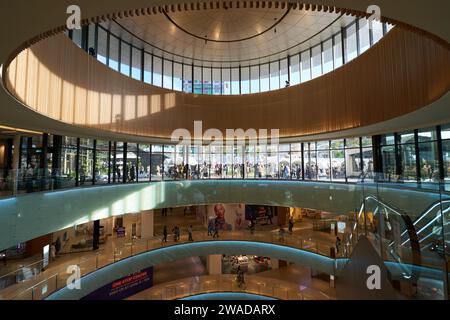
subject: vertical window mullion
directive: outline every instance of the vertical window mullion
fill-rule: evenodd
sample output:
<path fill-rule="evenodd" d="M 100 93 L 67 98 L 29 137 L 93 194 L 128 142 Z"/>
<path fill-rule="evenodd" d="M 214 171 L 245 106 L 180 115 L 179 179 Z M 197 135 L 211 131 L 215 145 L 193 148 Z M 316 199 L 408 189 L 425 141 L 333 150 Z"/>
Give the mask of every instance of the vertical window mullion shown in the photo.
<path fill-rule="evenodd" d="M 144 72 L 145 64 L 144 60 L 145 58 L 144 49 L 141 49 L 141 68 L 140 77 L 141 81 L 144 81 Z"/>
<path fill-rule="evenodd" d="M 151 55 L 151 82 L 152 86 L 154 82 L 154 57 L 152 53 Z"/>
<path fill-rule="evenodd" d="M 132 75 L 133 58 L 132 52 L 132 48 L 133 48 L 132 44 L 130 44 L 129 55 L 130 59 L 129 60 L 129 72 L 128 76 L 131 77 Z"/>
<path fill-rule="evenodd" d="M 320 55 L 321 59 L 321 75 L 325 74 L 324 73 L 324 67 L 323 69 L 324 63 L 324 54 L 323 47 L 323 43 L 322 41 L 320 45 L 321 47 Z M 331 166 L 330 167 L 331 169 Z"/>
<path fill-rule="evenodd" d="M 360 54 L 361 49 L 360 48 L 360 38 L 359 33 L 360 35 L 359 24 L 359 19 L 357 18 L 355 23 L 356 31 L 356 36 L 357 52 L 357 56 L 361 55 Z"/>
<path fill-rule="evenodd" d="M 94 43 L 95 57 L 97 56 L 98 50 L 98 25 L 97 23 L 95 24 Z"/>
<path fill-rule="evenodd" d="M 194 65 L 192 62 L 191 69 L 191 93 L 194 93 Z"/>
<path fill-rule="evenodd" d="M 268 67 L 268 71 L 269 87 L 269 92 L 271 89 L 271 64 L 269 60 Z"/>
<path fill-rule="evenodd" d="M 241 69 L 241 65 L 239 65 L 239 70 L 238 68 L 239 72 L 239 78 L 238 76 L 239 80 L 238 80 L 239 82 L 239 94 L 241 94 L 242 90 L 241 86 L 242 87 Z"/>
<path fill-rule="evenodd" d="M 278 87 L 280 90 L 281 86 L 281 64 L 279 59 L 278 61 L 278 79 L 279 85 Z"/>
<path fill-rule="evenodd" d="M 346 57 L 346 47 L 347 47 L 346 43 L 347 35 L 346 28 L 344 27 L 341 28 L 341 32 L 342 46 L 341 45 L 342 53 L 342 59 L 343 65 L 345 64 L 347 60 Z"/>
<path fill-rule="evenodd" d="M 261 75 L 260 68 L 261 66 L 262 65 L 258 64 L 258 91 L 257 91 L 258 93 L 261 92 Z"/>
<path fill-rule="evenodd" d="M 106 53 L 106 65 L 109 66 L 110 58 L 110 33 L 109 31 L 105 32 L 107 33 L 107 37 L 105 38 L 107 38 Z"/>
<path fill-rule="evenodd" d="M 331 48 L 332 55 L 333 71 L 335 68 L 335 51 L 334 53 L 335 49 L 334 51 L 335 45 L 335 39 L 334 35 L 331 36 L 332 44 L 332 50 Z"/>
<path fill-rule="evenodd" d="M 287 65 L 288 63 L 287 68 L 288 80 L 289 86 L 291 81 L 290 76 L 291 72 L 290 68 L 291 70 L 290 66 L 291 66 L 290 60 L 291 56 L 288 56 L 287 59 Z"/>
<path fill-rule="evenodd" d="M 121 51 L 122 47 L 122 41 L 119 37 L 118 40 L 118 72 L 120 73 L 122 68 L 121 67 L 121 63 L 122 65 L 121 60 L 122 62 L 121 58 L 122 50 Z"/>
<path fill-rule="evenodd" d="M 111 154 L 112 148 L 111 141 L 108 141 L 108 184 L 112 183 L 111 182 Z"/>
<path fill-rule="evenodd" d="M 414 143 L 415 147 L 416 167 L 416 180 L 419 185 L 421 182 L 421 172 L 420 155 L 418 133 L 418 129 L 415 129 L 414 132 Z"/>

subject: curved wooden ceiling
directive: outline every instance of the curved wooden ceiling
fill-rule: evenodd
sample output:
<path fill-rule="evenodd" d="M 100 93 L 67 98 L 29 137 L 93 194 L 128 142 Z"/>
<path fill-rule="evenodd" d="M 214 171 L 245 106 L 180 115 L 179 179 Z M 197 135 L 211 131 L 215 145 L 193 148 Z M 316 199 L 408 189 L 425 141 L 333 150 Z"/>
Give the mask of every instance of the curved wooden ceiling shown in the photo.
<path fill-rule="evenodd" d="M 401 40 L 395 51 L 385 47 L 385 38 L 378 46 L 384 51 L 373 58 L 376 47 L 341 69 L 303 85 L 304 90 L 315 90 L 301 101 L 300 93 L 292 91 L 295 87 L 278 91 L 275 101 L 260 95 L 259 100 L 248 96 L 248 111 L 258 124 L 262 124 L 268 107 L 272 117 L 271 127 L 276 127 L 283 117 L 281 111 L 272 112 L 283 101 L 293 109 L 288 109 L 292 118 L 284 127 L 284 135 L 311 133 L 323 130 L 330 132 L 344 128 L 363 126 L 380 121 L 379 114 L 383 114 L 383 119 L 392 119 L 408 112 L 418 110 L 431 102 L 424 115 L 428 122 L 443 121 L 449 114 L 443 114 L 443 107 L 450 102 L 448 91 L 448 57 L 450 33 L 448 15 L 450 4 L 447 0 L 439 0 L 433 5 L 421 2 L 380 0 L 383 20 L 399 25 L 404 29 L 390 32 Z M 1 2 L 1 12 L 12 12 L 1 21 L 0 47 L 0 64 L 3 68 L 3 82 L 6 82 L 7 67 L 20 51 L 29 46 L 64 30 L 66 15 L 65 10 L 72 2 L 68 0 L 53 1 L 45 0 L 35 3 L 24 0 L 19 0 L 12 2 Z M 55 111 L 46 110 L 50 96 L 36 93 L 29 106 L 43 113 L 36 113 L 22 105 L 4 90 L 0 90 L 0 123 L 35 130 L 43 129 L 53 133 L 84 136 L 88 134 L 98 137 L 133 138 L 124 132 L 137 132 L 142 129 L 134 129 L 144 117 L 130 118 L 121 111 L 115 121 L 87 123 L 91 116 L 80 116 L 74 111 L 66 123 L 44 116 L 44 112 L 53 115 Z M 79 0 L 85 23 L 154 12 L 165 6 L 171 10 L 179 5 L 189 6 L 192 1 L 176 0 L 101 0 L 97 1 Z M 190 111 L 193 119 L 201 109 L 196 107 L 197 101 L 202 103 L 214 97 L 177 96 L 176 109 L 165 90 L 148 87 L 116 74 L 110 70 L 101 70 L 106 72 L 101 78 L 110 77 L 110 81 L 119 85 L 119 93 L 129 94 L 128 90 L 144 90 L 143 96 L 150 97 L 149 92 L 159 95 L 160 116 Z M 337 10 L 334 8 L 347 8 L 346 12 L 363 15 L 366 9 L 374 1 L 368 0 L 353 1 L 347 0 L 310 0 L 311 4 L 322 10 Z M 209 127 L 216 123 L 232 121 L 232 127 L 249 127 L 240 125 L 245 118 L 241 116 L 241 112 L 234 112 L 236 97 L 230 96 L 214 108 L 228 104 L 232 115 L 223 120 L 220 112 L 207 121 Z M 388 83 L 380 79 L 374 82 L 347 77 L 343 70 L 351 69 L 365 78 L 370 70 L 376 75 L 383 73 L 391 78 L 398 77 L 401 81 L 397 83 Z M 331 107 L 321 110 L 315 107 L 318 102 L 330 102 L 333 97 L 344 109 L 336 110 Z M 85 94 L 85 104 L 80 106 L 80 111 L 95 114 L 95 104 L 87 103 L 87 98 L 97 94 L 93 91 Z M 390 59 L 398 64 L 378 65 L 379 70 L 367 63 L 359 64 L 370 56 L 379 63 Z M 153 116 L 155 123 L 144 123 L 145 126 L 163 127 L 167 123 Z M 388 89 L 383 96 L 368 93 L 355 95 L 349 91 L 358 92 L 383 90 Z M 120 109 L 127 110 L 133 103 L 120 103 Z M 408 49 L 415 51 L 412 56 L 406 54 L 406 59 L 397 52 L 407 53 Z M 336 123 L 323 123 L 324 114 Z M 92 71 L 104 67 L 91 62 Z M 341 85 L 332 86 L 333 79 L 343 81 Z M 310 121 L 302 128 L 301 118 L 306 118 Z M 144 107 L 138 108 L 135 115 L 145 113 Z M 64 54 L 72 54 L 68 43 L 63 46 L 68 51 Z M 27 92 L 29 98 L 33 95 L 31 85 Z M 54 80 L 58 77 L 48 72 L 48 76 Z M 351 112 L 354 118 L 348 123 L 348 116 Z M 112 114 L 117 106 L 111 102 Z M 68 127 L 67 122 L 81 125 Z M 252 102 L 264 107 L 258 110 Z M 368 113 L 364 117 L 357 119 L 361 113 Z M 82 102 L 82 94 L 77 100 L 78 104 Z M 84 53 L 79 58 L 89 59 Z M 150 104 L 150 108 L 156 108 L 157 104 Z M 58 114 L 54 119 L 64 119 Z M 325 82 L 329 85 L 324 93 Z M 414 118 L 416 125 L 421 121 Z M 67 66 L 66 61 L 58 62 Z M 63 80 L 58 88 L 62 89 Z M 81 86 L 75 90 L 84 90 Z M 305 107 L 297 109 L 299 104 Z M 41 72 L 40 79 L 45 78 Z M 77 76 L 83 77 L 80 71 Z M 269 108 L 271 100 L 274 104 Z M 365 96 L 361 101 L 358 97 Z M 362 87 L 362 81 L 367 87 Z M 53 97 L 53 102 L 59 101 Z M 295 99 L 294 103 L 287 101 Z M 111 130 L 104 131 L 96 128 Z"/>
<path fill-rule="evenodd" d="M 376 45 L 356 59 L 330 73 L 305 83 L 276 91 L 248 95 L 230 96 L 195 95 L 166 90 L 133 80 L 110 69 L 97 61 L 78 48 L 64 35 L 55 36 L 39 43 L 24 51 L 13 61 L 7 73 L 6 83 L 8 90 L 27 106 L 44 115 L 71 124 L 133 135 L 169 138 L 175 129 L 185 128 L 193 132 L 194 121 L 202 120 L 204 130 L 217 127 L 225 136 L 226 129 L 279 129 L 282 137 L 306 135 L 337 131 L 370 125 L 409 113 L 427 105 L 438 99 L 450 89 L 450 52 L 446 47 L 416 33 L 396 27 Z"/>

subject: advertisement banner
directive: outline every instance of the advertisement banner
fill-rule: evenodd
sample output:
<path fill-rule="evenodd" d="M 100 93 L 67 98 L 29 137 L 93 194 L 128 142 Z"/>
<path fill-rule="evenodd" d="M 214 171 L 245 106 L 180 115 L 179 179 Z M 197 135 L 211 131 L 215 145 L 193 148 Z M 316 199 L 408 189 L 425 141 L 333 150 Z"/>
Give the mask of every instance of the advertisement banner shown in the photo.
<path fill-rule="evenodd" d="M 128 297 L 150 288 L 153 286 L 153 267 L 149 267 L 140 271 L 117 280 L 96 290 L 85 297 L 81 300 L 122 300 Z"/>

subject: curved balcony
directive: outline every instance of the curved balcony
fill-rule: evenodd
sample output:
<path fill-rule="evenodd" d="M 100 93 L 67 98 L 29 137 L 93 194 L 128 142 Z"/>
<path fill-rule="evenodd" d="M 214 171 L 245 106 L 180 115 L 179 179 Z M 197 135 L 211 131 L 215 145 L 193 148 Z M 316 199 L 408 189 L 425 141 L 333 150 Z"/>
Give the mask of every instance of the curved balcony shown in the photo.
<path fill-rule="evenodd" d="M 394 184 L 372 183 L 353 184 L 318 182 L 271 180 L 182 180 L 169 182 L 157 182 L 117 185 L 97 186 L 48 192 L 38 192 L 0 200 L 1 213 L 0 218 L 1 225 L 8 226 L 0 236 L 0 247 L 5 248 L 30 239 L 75 225 L 113 216 L 153 209 L 192 205 L 226 203 L 254 203 L 264 205 L 311 208 L 344 215 L 351 213 L 360 214 L 366 197 L 372 195 L 377 199 L 381 199 L 394 208 L 399 208 L 414 220 L 427 210 L 431 205 L 440 201 L 442 196 L 445 201 L 449 196 L 445 193 L 428 190 L 422 190 L 406 188 L 400 188 Z"/>
<path fill-rule="evenodd" d="M 357 184 L 352 184 L 317 182 L 238 180 L 208 180 L 204 181 L 178 181 L 104 186 L 28 194 L 0 201 L 2 224 L 10 226 L 2 235 L 2 240 L 5 246 L 85 222 L 150 209 L 180 206 L 196 204 L 235 203 L 255 203 L 280 206 L 313 208 L 348 216 L 351 233 L 350 240 L 352 245 L 357 243 L 358 234 L 368 234 L 373 245 L 386 262 L 393 275 L 402 279 L 403 275 L 413 279 L 430 279 L 429 281 L 440 281 L 442 260 L 430 251 L 440 238 L 439 234 L 447 235 L 449 228 L 448 215 L 450 204 L 450 195 L 444 192 L 406 188 L 394 184 L 368 182 Z M 238 240 L 242 250 L 242 241 L 259 241 L 285 245 L 327 256 L 331 254 L 332 243 L 321 243 L 300 238 L 291 238 L 281 241 L 278 235 L 269 233 L 259 234 L 238 233 L 234 234 L 224 234 L 223 239 Z M 121 249 L 126 257 L 153 248 L 155 244 L 138 242 Z M 93 270 L 106 263 L 96 259 L 84 263 L 92 265 L 87 270 Z M 208 240 L 202 233 L 194 235 L 196 241 Z M 104 260 L 114 263 L 116 256 L 112 255 Z M 325 265 L 323 260 L 321 266 L 315 265 L 320 271 Z M 198 244 L 189 243 L 187 247 L 194 248 Z M 389 235 L 377 228 L 390 231 Z M 156 247 L 161 245 L 160 241 L 156 240 Z M 63 280 L 54 280 L 61 284 Z M 36 289 L 30 289 L 25 295 Z"/>
<path fill-rule="evenodd" d="M 264 277 L 256 276 L 247 276 L 245 287 L 239 287 L 236 282 L 234 275 L 224 275 L 212 276 L 211 275 L 198 277 L 182 279 L 158 285 L 129 299 L 130 300 L 138 299 L 143 300 L 170 300 L 174 299 L 187 300 L 265 300 L 269 299 L 292 300 L 331 300 L 332 298 L 325 293 L 307 288 L 300 291 L 297 285 L 286 281 L 279 281 Z"/>
<path fill-rule="evenodd" d="M 332 252 L 333 243 L 308 239 L 293 235 L 280 235 L 276 233 L 264 232 L 227 232 L 221 233 L 220 239 L 213 240 L 203 232 L 193 232 L 194 242 L 189 242 L 187 236 L 183 236 L 179 241 L 168 245 L 161 241 L 161 237 L 144 240 L 134 240 L 121 244 L 113 244 L 112 248 L 105 248 L 98 252 L 85 253 L 81 256 L 74 254 L 69 254 L 62 263 L 25 281 L 10 286 L 0 292 L 0 297 L 4 299 L 37 300 L 49 297 L 53 299 L 79 299 L 108 283 L 139 270 L 160 264 L 194 256 L 205 256 L 215 254 L 237 255 L 246 254 L 265 256 L 292 262 L 328 274 L 335 274 L 336 267 L 342 267 L 344 260 L 337 260 L 329 257 Z M 67 278 L 71 275 L 67 271 L 68 265 L 79 265 L 81 273 L 83 291 L 76 290 L 76 296 L 72 296 L 75 292 L 65 288 Z M 349 255 L 350 249 L 345 251 Z M 9 277 L 9 275 L 0 278 Z M 48 288 L 43 291 L 44 287 Z"/>

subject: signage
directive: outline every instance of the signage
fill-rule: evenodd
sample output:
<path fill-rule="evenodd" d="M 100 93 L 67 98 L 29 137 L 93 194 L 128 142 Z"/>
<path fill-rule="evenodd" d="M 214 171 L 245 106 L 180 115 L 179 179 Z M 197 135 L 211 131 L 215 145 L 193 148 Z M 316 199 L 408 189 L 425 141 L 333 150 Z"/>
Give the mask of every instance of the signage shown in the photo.
<path fill-rule="evenodd" d="M 117 227 L 116 234 L 117 232 L 117 237 L 125 237 L 125 228 L 123 227 L 119 227 L 118 229 Z"/>
<path fill-rule="evenodd" d="M 122 300 L 128 297 L 138 293 L 149 288 L 153 287 L 153 267 L 147 268 L 117 280 L 102 287 L 96 290 L 85 297 L 81 300 Z"/>
<path fill-rule="evenodd" d="M 345 233 L 346 225 L 346 223 L 344 222 L 337 222 L 338 232 L 339 233 Z"/>

